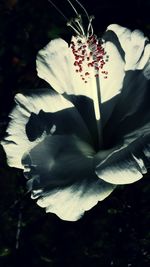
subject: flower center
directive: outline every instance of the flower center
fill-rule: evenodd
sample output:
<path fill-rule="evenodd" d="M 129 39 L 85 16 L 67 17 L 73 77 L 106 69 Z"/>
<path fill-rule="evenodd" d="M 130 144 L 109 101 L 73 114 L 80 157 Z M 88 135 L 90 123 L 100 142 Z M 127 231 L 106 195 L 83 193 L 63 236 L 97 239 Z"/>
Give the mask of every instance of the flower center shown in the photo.
<path fill-rule="evenodd" d="M 74 38 L 75 39 L 71 41 L 71 46 L 70 46 L 75 59 L 74 64 L 77 74 L 79 72 L 82 79 L 86 84 L 90 76 L 94 74 L 95 77 L 98 77 L 100 72 L 102 73 L 105 79 L 107 79 L 108 72 L 103 68 L 108 60 L 108 56 L 105 51 L 102 43 L 99 42 L 96 35 L 92 35 L 87 38 L 86 37 L 82 37 L 82 38 L 78 36 Z"/>
<path fill-rule="evenodd" d="M 98 40 L 97 36 L 93 33 L 92 21 L 94 17 L 92 16 L 88 16 L 88 20 L 89 24 L 88 25 L 86 33 L 82 24 L 82 19 L 80 15 L 78 15 L 77 18 L 73 19 L 69 22 L 66 24 L 69 26 L 75 31 L 76 35 L 77 36 L 72 39 L 70 46 L 71 49 L 75 59 L 74 64 L 76 72 L 80 73 L 80 75 L 82 79 L 85 83 L 87 83 L 89 78 L 94 75 L 96 77 L 98 77 L 100 73 L 103 74 L 104 79 L 107 79 L 108 71 L 104 70 L 104 66 L 108 60 L 109 56 L 106 53 L 103 44 L 102 40 Z"/>

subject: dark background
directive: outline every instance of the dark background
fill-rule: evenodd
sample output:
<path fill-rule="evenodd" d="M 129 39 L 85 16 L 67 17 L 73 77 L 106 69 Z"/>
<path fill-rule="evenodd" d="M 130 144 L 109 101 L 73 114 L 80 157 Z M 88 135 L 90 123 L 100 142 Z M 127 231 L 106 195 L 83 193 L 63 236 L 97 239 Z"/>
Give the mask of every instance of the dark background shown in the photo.
<path fill-rule="evenodd" d="M 24 267 L 28 266 L 53 267 L 58 267 L 62 266 L 69 267 L 91 266 L 96 267 L 112 266 L 121 267 L 150 267 L 150 211 L 149 207 L 150 201 L 150 185 L 149 180 L 150 176 L 146 176 L 140 181 L 134 184 L 125 186 L 120 186 L 104 201 L 100 203 L 90 211 L 85 213 L 84 217 L 79 222 L 66 222 L 59 219 L 53 214 L 45 214 L 44 210 L 40 208 L 31 200 L 29 195 L 24 196 L 26 191 L 25 180 L 21 171 L 7 166 L 4 152 L 0 146 L 0 216 L 0 266 L 12 267 L 17 266 Z M 12 108 L 14 95 L 19 91 L 26 92 L 30 89 L 49 86 L 45 82 L 39 79 L 36 74 L 35 61 L 37 52 L 52 39 L 58 37 L 62 37 L 69 42 L 72 33 L 70 29 L 65 26 L 66 22 L 50 4 L 45 0 L 32 0 L 28 1 L 22 0 L 6 0 L 0 2 L 0 139 L 4 136 L 5 131 L 8 121 L 8 114 Z M 114 0 L 88 1 L 82 0 L 82 2 L 89 12 L 95 15 L 94 28 L 97 35 L 101 35 L 110 23 L 117 23 L 132 29 L 137 28 L 141 29 L 146 35 L 150 37 L 150 0 L 128 0 L 124 1 Z M 59 1 L 54 0 L 68 18 L 75 15 L 65 0 Z M 18 219 L 22 214 L 21 229 L 19 240 L 19 248 L 16 250 L 16 238 Z M 16 201 L 22 199 L 17 204 Z"/>

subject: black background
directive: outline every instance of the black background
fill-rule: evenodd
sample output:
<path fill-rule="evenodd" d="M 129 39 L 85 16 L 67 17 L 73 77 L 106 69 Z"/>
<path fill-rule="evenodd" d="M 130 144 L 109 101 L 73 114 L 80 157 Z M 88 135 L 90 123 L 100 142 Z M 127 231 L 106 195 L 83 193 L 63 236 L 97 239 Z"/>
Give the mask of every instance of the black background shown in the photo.
<path fill-rule="evenodd" d="M 16 200 L 20 199 L 26 191 L 25 180 L 21 171 L 7 166 L 4 152 L 0 147 L 0 211 L 1 217 L 0 232 L 0 266 L 14 267 L 15 266 L 48 266 L 53 267 L 57 266 L 74 267 L 84 266 L 105 267 L 109 266 L 124 267 L 136 266 L 137 267 L 145 267 L 150 265 L 150 233 L 149 229 L 150 221 L 149 198 L 150 190 L 149 175 L 145 176 L 141 181 L 131 185 L 118 187 L 110 197 L 85 214 L 83 218 L 77 222 L 66 222 L 61 220 L 52 214 L 47 214 L 41 209 L 31 200 L 29 195 L 25 196 L 18 204 L 14 205 Z M 36 74 L 35 61 L 37 52 L 52 39 L 57 37 L 61 37 L 69 41 L 73 32 L 66 26 L 66 22 L 62 16 L 45 0 L 32 0 L 28 1 L 22 0 L 6 0 L 0 2 L 0 122 L 0 137 L 3 138 L 8 122 L 8 114 L 12 108 L 14 95 L 18 92 L 28 92 L 28 90 L 43 87 L 48 87 L 47 83 L 39 79 Z M 117 23 L 132 29 L 139 28 L 148 36 L 150 36 L 150 1 L 132 0 L 121 1 L 117 0 L 102 0 L 100 1 L 93 0 L 89 1 L 82 1 L 89 13 L 95 16 L 95 20 L 93 23 L 96 35 L 101 35 L 110 23 Z M 67 17 L 70 18 L 75 15 L 66 1 L 54 1 Z M 18 217 L 22 212 L 22 224 L 19 242 L 19 249 L 15 249 L 16 243 L 16 236 Z"/>

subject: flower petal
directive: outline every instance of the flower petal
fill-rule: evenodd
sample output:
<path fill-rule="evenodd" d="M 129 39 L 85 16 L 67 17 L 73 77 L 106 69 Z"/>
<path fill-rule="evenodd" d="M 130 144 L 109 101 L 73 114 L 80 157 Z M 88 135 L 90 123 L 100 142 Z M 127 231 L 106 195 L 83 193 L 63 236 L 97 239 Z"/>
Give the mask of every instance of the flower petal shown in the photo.
<path fill-rule="evenodd" d="M 113 31 L 117 36 L 119 40 L 121 46 L 125 54 L 125 71 L 143 69 L 150 57 L 150 47 L 148 43 L 148 38 L 144 36 L 144 35 L 141 31 L 137 30 L 135 30 L 132 32 L 128 29 L 120 26 L 116 24 L 112 24 L 106 29 Z M 144 54 L 144 50 L 146 48 L 145 52 Z"/>
<path fill-rule="evenodd" d="M 94 121 L 101 120 L 100 108 L 100 97 L 102 103 L 110 99 L 119 94 L 122 87 L 123 80 L 124 76 L 124 62 L 115 44 L 114 45 L 110 37 L 106 35 L 105 50 L 110 58 L 106 65 L 106 70 L 109 72 L 108 79 L 105 79 L 104 76 L 100 72 L 100 77 L 96 78 L 94 74 L 94 69 L 91 69 L 92 75 L 88 78 L 88 82 L 86 83 L 83 82 L 79 74 L 75 70 L 74 61 L 75 59 L 71 49 L 65 41 L 61 39 L 57 39 L 52 41 L 43 49 L 38 53 L 37 60 L 37 66 L 38 76 L 44 79 L 58 92 L 71 98 L 70 96 L 77 96 L 86 97 L 89 99 L 93 100 L 94 111 L 95 115 Z M 108 112 L 111 113 L 111 107 Z M 77 40 L 73 37 L 74 42 Z M 115 76 L 118 79 L 114 79 Z M 98 94 L 100 96 L 98 99 Z"/>
<path fill-rule="evenodd" d="M 108 117 L 107 114 L 107 121 L 103 130 L 104 142 L 104 147 L 110 148 L 113 146 L 120 146 L 121 148 L 111 153 L 104 161 L 99 163 L 96 169 L 97 175 L 102 179 L 110 183 L 119 184 L 131 183 L 141 179 L 149 167 L 149 154 L 144 152 L 149 150 L 149 132 L 150 126 L 149 122 L 150 116 L 149 100 L 150 96 L 149 89 L 150 82 L 148 80 L 149 73 L 146 78 L 145 70 L 149 71 L 148 67 L 150 54 L 149 45 L 146 38 L 138 31 L 132 32 L 117 25 L 112 25 L 107 28 L 112 31 L 117 35 L 118 41 L 118 48 L 120 43 L 121 54 L 125 61 L 125 70 L 126 70 L 121 93 L 114 101 L 115 103 L 112 114 Z M 108 100 L 107 107 L 111 106 Z"/>
<path fill-rule="evenodd" d="M 57 39 L 53 40 L 43 49 L 38 53 L 37 60 L 37 66 L 38 76 L 43 79 L 47 81 L 55 90 L 62 94 L 65 93 L 69 95 L 79 95 L 86 96 L 92 99 L 94 98 L 94 94 L 100 87 L 101 93 L 101 98 L 102 102 L 106 101 L 111 98 L 115 95 L 119 93 L 122 83 L 124 75 L 124 63 L 115 45 L 111 42 L 111 38 L 106 41 L 105 45 L 105 50 L 110 59 L 107 63 L 106 66 L 107 71 L 109 72 L 108 79 L 104 79 L 104 75 L 100 74 L 100 81 L 93 75 L 89 78 L 87 83 L 83 82 L 79 74 L 80 73 L 76 73 L 74 65 L 74 56 L 71 49 L 70 49 L 65 41 L 61 39 Z M 115 76 L 118 79 L 114 79 Z"/>
<path fill-rule="evenodd" d="M 107 158 L 98 164 L 97 165 L 96 169 L 96 173 L 100 179 L 102 179 L 107 182 L 114 184 L 129 184 L 137 181 L 143 177 L 143 175 L 147 173 L 147 169 L 150 167 L 150 136 L 149 134 L 145 134 L 133 142 L 128 145 L 116 150 L 110 154 Z"/>
<path fill-rule="evenodd" d="M 121 93 L 113 99 L 104 103 L 101 108 L 101 112 L 103 117 L 103 122 L 104 129 L 103 133 L 105 141 L 108 147 L 113 143 L 122 142 L 122 139 L 126 140 L 126 135 L 130 134 L 133 136 L 132 132 L 137 131 L 142 133 L 144 132 L 139 129 L 149 122 L 150 113 L 149 104 L 148 100 L 150 96 L 149 90 L 150 82 L 149 84 L 150 70 L 150 45 L 147 38 L 140 31 L 136 30 L 132 32 L 125 28 L 115 24 L 112 24 L 107 29 L 106 36 L 113 36 L 112 41 L 116 46 L 125 63 L 124 67 L 125 75 L 122 86 Z M 137 135 L 135 133 L 135 138 L 131 140 L 134 141 Z"/>
<path fill-rule="evenodd" d="M 56 135 L 46 137 L 42 142 L 35 147 L 27 154 L 25 154 L 23 160 L 25 177 L 29 178 L 28 183 L 29 188 L 32 192 L 32 198 L 37 199 L 37 204 L 42 207 L 46 208 L 46 211 L 54 213 L 62 219 L 70 221 L 76 221 L 82 216 L 85 211 L 90 209 L 100 201 L 107 197 L 113 190 L 116 187 L 101 180 L 96 177 L 93 167 L 93 156 L 95 152 L 93 151 L 92 147 L 78 138 L 73 136 L 62 136 Z"/>
<path fill-rule="evenodd" d="M 105 65 L 105 69 L 108 73 L 107 78 L 106 80 L 100 72 L 100 85 L 101 99 L 101 103 L 103 103 L 111 99 L 120 93 L 122 89 L 123 81 L 125 75 L 124 66 L 124 61 L 120 52 L 120 51 L 117 46 L 117 42 L 114 38 L 113 34 L 110 34 L 110 32 L 106 31 L 103 37 L 104 43 L 104 48 L 106 53 L 109 57 L 108 62 L 107 61 Z"/>
<path fill-rule="evenodd" d="M 120 143 L 120 142 L 125 144 L 134 141 L 134 140 L 147 132 L 150 115 L 150 109 L 149 105 L 150 93 L 149 88 L 150 84 L 148 80 L 143 75 L 140 70 L 135 71 L 130 71 L 126 72 L 126 75 L 124 81 L 122 92 L 119 96 L 115 104 L 113 112 L 107 121 L 103 130 L 104 142 L 107 147 L 111 147 L 113 143 L 114 144 Z M 109 100 L 107 106 L 105 114 L 109 107 Z M 146 131 L 145 129 L 146 126 Z"/>
<path fill-rule="evenodd" d="M 26 96 L 21 94 L 16 95 L 15 100 L 17 104 L 16 106 L 10 115 L 11 121 L 8 127 L 7 132 L 8 136 L 5 137 L 4 141 L 1 142 L 6 152 L 7 156 L 8 164 L 13 167 L 22 168 L 21 159 L 24 153 L 28 151 L 33 147 L 40 142 L 49 134 L 59 133 L 63 134 L 66 133 L 68 134 L 73 133 L 83 139 L 83 138 L 87 141 L 92 142 L 88 131 L 83 120 L 78 112 L 74 107 L 72 103 L 67 100 L 62 96 L 55 93 L 51 93 L 50 89 L 43 89 L 39 90 L 36 90 L 36 93 L 32 93 Z M 17 154 L 15 152 L 17 148 Z"/>
<path fill-rule="evenodd" d="M 116 104 L 120 102 L 119 94 L 125 91 L 125 86 L 128 86 L 133 89 L 133 83 L 136 87 L 135 93 L 140 96 L 139 91 L 137 94 L 137 87 L 141 87 L 141 94 L 142 92 L 142 86 L 144 86 L 144 76 L 148 81 L 150 78 L 150 45 L 148 42 L 148 38 L 145 37 L 142 32 L 136 30 L 132 32 L 128 29 L 116 24 L 113 24 L 108 27 L 106 32 L 103 37 L 106 46 L 105 51 L 109 56 L 109 60 L 106 65 L 106 68 L 108 68 L 108 79 L 105 80 L 101 79 L 101 101 L 103 104 L 101 107 L 102 116 L 104 116 L 103 121 L 103 126 L 109 119 L 111 120 L 110 116 L 112 113 Z M 131 96 L 125 101 L 124 99 L 124 106 L 129 107 L 128 101 L 132 101 Z M 143 74 L 143 79 L 140 78 Z M 128 87 L 126 89 L 129 93 Z M 122 104 L 121 101 L 120 108 Z M 117 113 L 120 114 L 120 111 Z"/>
<path fill-rule="evenodd" d="M 74 57 L 72 52 L 68 45 L 64 40 L 59 38 L 59 39 L 52 40 L 48 45 L 38 52 L 37 59 L 37 68 L 38 76 L 46 81 L 58 92 L 62 94 L 65 93 L 69 95 L 83 95 L 89 97 L 93 96 L 92 95 L 90 88 L 90 84 L 89 83 L 85 84 L 78 73 L 76 73 L 74 63 Z"/>

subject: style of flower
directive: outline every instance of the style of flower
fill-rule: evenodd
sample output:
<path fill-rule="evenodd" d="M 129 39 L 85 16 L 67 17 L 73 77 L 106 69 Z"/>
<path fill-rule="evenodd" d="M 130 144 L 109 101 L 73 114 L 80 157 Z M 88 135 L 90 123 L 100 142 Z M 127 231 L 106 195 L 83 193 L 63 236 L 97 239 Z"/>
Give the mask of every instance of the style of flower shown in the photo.
<path fill-rule="evenodd" d="M 85 33 L 82 26 L 81 17 L 69 24 L 74 27 L 77 34 L 72 38 L 70 46 L 62 39 L 53 40 L 37 54 L 37 68 L 38 76 L 48 82 L 53 87 L 51 88 L 37 90 L 28 94 L 17 94 L 15 98 L 16 106 L 10 115 L 11 121 L 7 130 L 8 135 L 2 142 L 10 166 L 23 169 L 32 198 L 36 200 L 39 206 L 46 208 L 46 212 L 54 213 L 63 220 L 76 221 L 88 210 L 104 199 L 120 184 L 127 184 L 139 181 L 148 170 L 150 161 L 150 107 L 149 103 L 150 95 L 150 45 L 147 38 L 138 30 L 132 31 L 115 24 L 109 26 L 103 36 L 100 43 L 93 32 L 90 16 L 87 33 Z"/>

